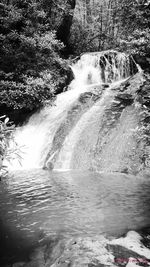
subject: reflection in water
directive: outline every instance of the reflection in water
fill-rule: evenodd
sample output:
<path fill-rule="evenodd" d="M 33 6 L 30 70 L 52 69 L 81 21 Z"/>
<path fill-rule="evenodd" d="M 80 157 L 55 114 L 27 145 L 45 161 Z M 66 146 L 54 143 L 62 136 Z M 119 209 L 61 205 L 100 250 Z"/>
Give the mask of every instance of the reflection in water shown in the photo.
<path fill-rule="evenodd" d="M 73 171 L 74 172 L 56 172 L 52 173 L 47 171 L 39 170 L 32 170 L 34 171 L 15 172 L 15 177 L 14 175 L 1 183 L 0 192 L 0 213 L 1 223 L 10 230 L 12 236 L 18 237 L 18 241 L 21 245 L 24 240 L 34 241 L 42 239 L 44 235 L 64 234 L 65 236 L 84 235 L 92 236 L 103 233 L 110 234 L 116 234 L 120 235 L 130 229 L 137 229 L 149 225 L 150 211 L 149 205 L 150 201 L 150 190 L 149 179 L 120 174 L 98 174 Z"/>
<path fill-rule="evenodd" d="M 33 170 L 31 171 L 20 171 L 13 173 L 9 179 L 1 181 L 0 194 L 0 221 L 1 235 L 0 246 L 2 247 L 0 256 L 2 263 L 9 260 L 12 262 L 22 260 L 32 247 L 41 242 L 47 237 L 62 235 L 66 237 L 79 236 L 93 236 L 105 233 L 106 236 L 113 235 L 118 236 L 126 232 L 131 229 L 139 229 L 150 225 L 150 210 L 149 206 L 150 200 L 150 183 L 148 178 L 131 176 L 122 174 L 101 174 L 89 172 L 70 171 L 66 172 L 52 172 L 40 170 Z"/>

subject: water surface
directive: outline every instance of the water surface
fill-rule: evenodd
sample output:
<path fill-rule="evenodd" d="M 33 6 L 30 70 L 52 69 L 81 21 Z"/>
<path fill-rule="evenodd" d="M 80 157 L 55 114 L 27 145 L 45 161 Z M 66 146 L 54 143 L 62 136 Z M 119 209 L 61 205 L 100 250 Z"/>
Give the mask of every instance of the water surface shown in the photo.
<path fill-rule="evenodd" d="M 17 171 L 11 174 L 9 178 L 2 181 L 0 185 L 0 213 L 1 235 L 1 245 L 6 250 L 9 246 L 20 249 L 31 245 L 42 240 L 47 236 L 58 235 L 62 235 L 66 237 L 79 236 L 90 236 L 102 234 L 107 235 L 120 235 L 125 233 L 131 229 L 137 230 L 150 225 L 150 179 L 147 177 L 139 177 L 117 173 L 111 174 L 101 174 L 89 172 L 70 171 L 62 172 L 52 172 L 36 169 L 38 170 Z"/>

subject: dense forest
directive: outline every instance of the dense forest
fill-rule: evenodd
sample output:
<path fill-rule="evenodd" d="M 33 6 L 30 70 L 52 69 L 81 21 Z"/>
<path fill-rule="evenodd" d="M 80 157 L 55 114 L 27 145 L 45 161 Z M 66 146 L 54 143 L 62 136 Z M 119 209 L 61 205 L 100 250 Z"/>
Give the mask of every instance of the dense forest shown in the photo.
<path fill-rule="evenodd" d="M 100 51 L 110 49 L 114 49 L 127 52 L 133 55 L 143 68 L 149 69 L 150 37 L 150 2 L 146 0 L 106 0 L 102 1 L 94 0 L 67 0 L 63 1 L 59 0 L 2 0 L 0 7 L 0 53 L 1 57 L 0 66 L 0 115 L 7 113 L 11 119 L 17 123 L 25 119 L 26 115 L 42 106 L 53 99 L 56 94 L 62 91 L 65 86 L 67 86 L 70 80 L 70 71 L 68 66 L 71 59 L 87 51 Z"/>

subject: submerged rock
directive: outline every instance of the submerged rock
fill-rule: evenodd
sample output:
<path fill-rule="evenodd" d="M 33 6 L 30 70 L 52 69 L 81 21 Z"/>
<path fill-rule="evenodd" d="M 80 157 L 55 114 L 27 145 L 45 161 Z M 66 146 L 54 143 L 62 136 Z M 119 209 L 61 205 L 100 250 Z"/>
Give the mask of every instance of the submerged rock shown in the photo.
<path fill-rule="evenodd" d="M 13 267 L 51 267 L 49 266 L 56 267 L 101 267 L 130 266 L 139 266 L 148 267 L 150 264 L 150 250 L 143 245 L 141 241 L 142 237 L 137 233 L 133 231 L 129 231 L 126 236 L 117 239 L 113 239 L 109 240 L 103 236 L 89 237 L 81 237 L 69 239 L 62 238 L 62 239 L 49 240 L 46 244 L 41 247 L 35 249 L 35 250 L 30 256 L 30 261 L 23 264 L 19 263 L 14 264 Z"/>
<path fill-rule="evenodd" d="M 54 167 L 53 163 L 52 162 L 48 162 L 46 163 L 46 167 L 48 170 L 52 170 Z"/>

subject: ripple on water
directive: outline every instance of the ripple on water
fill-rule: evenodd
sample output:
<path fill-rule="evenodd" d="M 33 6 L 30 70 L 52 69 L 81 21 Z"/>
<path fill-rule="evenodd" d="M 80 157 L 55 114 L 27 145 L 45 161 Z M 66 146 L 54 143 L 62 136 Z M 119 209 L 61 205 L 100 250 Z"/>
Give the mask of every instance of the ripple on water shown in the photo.
<path fill-rule="evenodd" d="M 87 172 L 70 171 L 66 172 L 52 172 L 40 170 L 34 170 L 30 171 L 19 171 L 12 173 L 8 180 L 2 181 L 0 191 L 0 214 L 2 222 L 15 234 L 20 235 L 24 232 L 33 239 L 37 238 L 39 230 L 47 234 L 61 232 L 71 236 L 76 235 L 82 235 L 86 234 L 91 235 L 100 234 L 104 232 L 109 234 L 118 233 L 123 233 L 128 229 L 137 229 L 150 224 L 150 211 L 149 207 L 150 199 L 150 182 L 148 178 L 131 176 L 120 174 L 102 174 Z"/>

